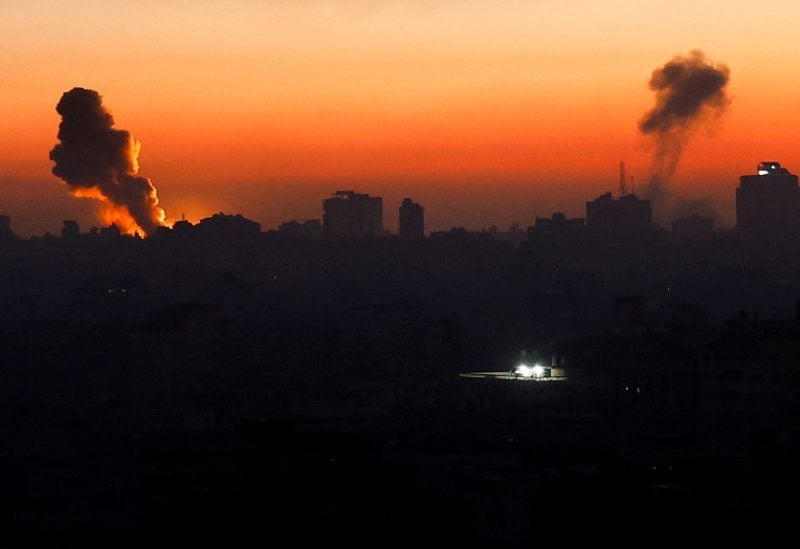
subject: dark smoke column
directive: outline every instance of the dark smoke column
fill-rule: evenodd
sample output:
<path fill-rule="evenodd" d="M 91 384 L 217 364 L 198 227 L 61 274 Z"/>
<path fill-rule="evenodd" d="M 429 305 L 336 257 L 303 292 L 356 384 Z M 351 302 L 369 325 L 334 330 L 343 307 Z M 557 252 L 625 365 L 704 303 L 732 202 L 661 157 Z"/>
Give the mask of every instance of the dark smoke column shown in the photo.
<path fill-rule="evenodd" d="M 62 119 L 58 134 L 59 143 L 50 151 L 50 158 L 55 164 L 51 172 L 67 182 L 72 192 L 79 196 L 89 196 L 106 199 L 111 210 L 109 217 L 127 226 L 119 227 L 124 231 L 132 233 L 135 229 L 149 235 L 164 224 L 164 211 L 159 207 L 156 189 L 147 178 L 137 176 L 139 144 L 128 131 L 113 129 L 113 117 L 102 104 L 101 97 L 96 91 L 77 87 L 63 94 L 56 108 Z"/>
<path fill-rule="evenodd" d="M 656 208 L 664 208 L 668 193 L 667 185 L 677 166 L 684 147 L 693 133 L 702 122 L 722 115 L 730 102 L 726 89 L 729 78 L 729 70 L 725 65 L 711 63 L 702 51 L 691 51 L 688 57 L 678 56 L 653 72 L 649 84 L 656 96 L 656 105 L 639 124 L 642 134 L 653 136 L 656 145 L 647 193 Z"/>

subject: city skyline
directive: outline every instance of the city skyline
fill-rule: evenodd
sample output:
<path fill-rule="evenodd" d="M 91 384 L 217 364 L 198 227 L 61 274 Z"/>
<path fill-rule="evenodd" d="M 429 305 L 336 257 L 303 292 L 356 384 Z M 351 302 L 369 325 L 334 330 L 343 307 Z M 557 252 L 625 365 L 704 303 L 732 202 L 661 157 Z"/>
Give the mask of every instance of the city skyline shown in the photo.
<path fill-rule="evenodd" d="M 617 187 L 617 163 L 624 160 L 638 190 L 647 181 L 652 145 L 637 127 L 655 100 L 647 84 L 652 72 L 674 57 L 698 49 L 731 69 L 731 107 L 716 123 L 700 130 L 687 145 L 672 182 L 676 193 L 694 199 L 712 196 L 721 226 L 732 226 L 734 189 L 738 178 L 763 158 L 777 158 L 792 171 L 800 162 L 791 138 L 796 131 L 794 97 L 798 84 L 788 77 L 798 62 L 788 34 L 776 33 L 766 45 L 745 4 L 734 4 L 721 13 L 713 3 L 658 3 L 644 7 L 630 2 L 553 4 L 448 2 L 433 7 L 418 3 L 309 2 L 292 6 L 275 3 L 144 3 L 83 1 L 66 8 L 55 2 L 10 3 L 2 23 L 2 45 L 8 53 L 7 98 L 2 114 L 9 129 L 0 139 L 0 204 L 23 236 L 58 231 L 63 219 L 78 219 L 84 227 L 97 223 L 91 202 L 74 200 L 52 174 L 48 152 L 55 145 L 58 117 L 54 107 L 63 92 L 80 85 L 100 91 L 120 127 L 128 130 L 141 141 L 141 173 L 153 180 L 168 218 L 198 220 L 219 211 L 239 212 L 271 229 L 290 219 L 321 218 L 320 199 L 338 189 L 355 188 L 395 204 L 409 195 L 426 206 L 428 229 L 505 227 L 557 211 L 580 216 L 584 202 Z M 800 18 L 798 7 L 777 1 L 759 8 L 788 24 Z M 386 228 L 397 231 L 394 218 Z"/>

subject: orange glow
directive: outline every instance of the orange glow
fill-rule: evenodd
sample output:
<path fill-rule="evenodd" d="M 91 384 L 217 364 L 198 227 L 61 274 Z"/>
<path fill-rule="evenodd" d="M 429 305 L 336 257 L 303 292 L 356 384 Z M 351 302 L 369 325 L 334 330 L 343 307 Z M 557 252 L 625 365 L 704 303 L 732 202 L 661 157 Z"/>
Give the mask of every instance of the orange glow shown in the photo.
<path fill-rule="evenodd" d="M 217 211 L 245 214 L 267 229 L 293 218 L 320 218 L 322 198 L 341 187 L 384 196 L 385 226 L 394 231 L 398 203 L 406 195 L 424 204 L 429 229 L 532 223 L 533 217 L 565 209 L 569 215 L 583 215 L 584 202 L 617 187 L 617 165 L 623 159 L 641 189 L 650 163 L 651 144 L 639 134 L 638 123 L 654 101 L 647 84 L 652 71 L 673 57 L 697 49 L 731 68 L 731 107 L 719 123 L 691 138 L 671 183 L 673 192 L 692 197 L 713 196 L 723 221 L 732 222 L 731 200 L 739 174 L 750 173 L 760 159 L 775 159 L 797 174 L 800 170 L 800 151 L 795 144 L 800 128 L 800 58 L 791 32 L 774 32 L 768 41 L 753 24 L 751 4 L 736 1 L 727 3 L 623 0 L 558 2 L 447 0 L 440 2 L 256 2 L 240 1 L 115 3 L 101 10 L 97 0 L 70 7 L 54 1 L 6 0 L 0 24 L 0 45 L 6 54 L 3 75 L 5 101 L 0 110 L 7 131 L 0 133 L 0 200 L 8 213 L 30 232 L 59 229 L 61 216 L 86 219 L 85 206 L 61 203 L 65 185 L 55 182 L 47 154 L 54 144 L 59 120 L 53 108 L 63 92 L 77 85 L 97 89 L 112 110 L 117 128 L 129 129 L 146 145 L 140 157 L 136 140 L 130 143 L 131 165 L 153 179 L 172 218 L 199 219 Z M 800 3 L 765 0 L 758 9 L 787 21 L 800 21 Z M 30 222 L 13 215 L 36 207 Z M 49 214 L 46 204 L 58 201 L 61 210 Z M 43 204 L 28 203 L 36 194 Z"/>
<path fill-rule="evenodd" d="M 95 199 L 105 201 L 106 197 L 103 196 L 98 189 L 93 187 L 91 188 L 76 187 L 70 190 L 71 194 L 76 197 L 83 198 Z"/>
<path fill-rule="evenodd" d="M 117 226 L 122 234 L 131 235 L 135 234 L 144 235 L 144 231 L 139 227 L 126 209 L 122 207 L 116 207 L 103 196 L 97 188 L 87 188 L 75 187 L 70 192 L 74 197 L 93 199 L 97 201 L 98 205 L 98 216 L 105 226 L 113 224 Z"/>
<path fill-rule="evenodd" d="M 115 207 L 108 201 L 104 200 L 100 209 L 100 216 L 106 225 L 113 224 L 117 226 L 122 234 L 133 235 L 137 233 L 142 237 L 146 233 L 136 223 L 125 208 Z"/>
<path fill-rule="evenodd" d="M 108 226 L 112 224 L 116 225 L 122 234 L 133 236 L 137 234 L 141 236 L 149 236 L 136 222 L 125 207 L 114 205 L 95 188 L 75 188 L 70 192 L 74 197 L 93 199 L 97 201 L 98 205 L 97 212 L 100 220 L 104 226 Z M 160 224 L 165 226 L 170 227 L 174 224 L 173 220 L 167 221 L 163 210 L 159 208 L 160 217 L 159 218 Z"/>
<path fill-rule="evenodd" d="M 130 133 L 127 146 L 126 155 L 128 159 L 129 165 L 128 171 L 133 174 L 137 174 L 139 170 L 139 164 L 138 159 L 141 148 L 141 143 Z"/>

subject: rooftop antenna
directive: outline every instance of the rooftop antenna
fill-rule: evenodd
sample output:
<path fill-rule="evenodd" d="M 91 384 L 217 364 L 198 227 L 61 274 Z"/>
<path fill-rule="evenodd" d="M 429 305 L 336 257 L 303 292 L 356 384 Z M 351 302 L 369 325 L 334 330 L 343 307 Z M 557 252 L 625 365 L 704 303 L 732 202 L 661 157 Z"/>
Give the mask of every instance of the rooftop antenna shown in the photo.
<path fill-rule="evenodd" d="M 630 194 L 634 194 L 634 177 L 632 176 L 630 176 Z"/>
<path fill-rule="evenodd" d="M 620 160 L 619 167 L 619 197 L 621 198 L 626 195 L 626 185 L 625 166 L 625 162 Z"/>
<path fill-rule="evenodd" d="M 186 217 L 185 219 L 185 213 L 182 212 L 181 215 L 181 221 L 185 221 Z"/>

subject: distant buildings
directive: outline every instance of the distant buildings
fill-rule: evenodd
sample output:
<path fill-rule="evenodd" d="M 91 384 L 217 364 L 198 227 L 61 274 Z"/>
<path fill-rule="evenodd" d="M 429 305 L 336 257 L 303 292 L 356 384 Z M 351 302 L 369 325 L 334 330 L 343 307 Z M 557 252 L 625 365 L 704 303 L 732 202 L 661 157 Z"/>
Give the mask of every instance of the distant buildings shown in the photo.
<path fill-rule="evenodd" d="M 277 233 L 283 236 L 305 238 L 321 238 L 322 234 L 322 225 L 318 219 L 312 219 L 302 222 L 302 223 L 296 220 L 282 223 L 278 228 Z"/>
<path fill-rule="evenodd" d="M 379 236 L 383 233 L 382 198 L 358 193 L 351 191 L 337 191 L 330 198 L 323 200 L 323 235 L 328 238 L 350 238 Z"/>
<path fill-rule="evenodd" d="M 574 242 L 584 234 L 585 230 L 585 222 L 583 218 L 568 219 L 564 213 L 560 212 L 554 212 L 550 218 L 536 217 L 534 226 L 528 228 L 528 239 L 532 241 L 552 242 L 556 241 L 561 242 Z"/>
<path fill-rule="evenodd" d="M 742 234 L 753 237 L 784 237 L 790 234 L 795 235 L 800 234 L 800 189 L 797 176 L 792 174 L 777 162 L 759 162 L 756 175 L 744 175 L 740 177 L 740 184 L 736 191 L 736 228 Z"/>
<path fill-rule="evenodd" d="M 627 194 L 615 200 L 609 192 L 602 195 L 595 200 L 586 203 L 586 230 L 592 234 L 604 236 L 637 236 L 649 232 L 652 228 L 652 210 L 650 201 L 637 198 L 635 194 Z"/>
<path fill-rule="evenodd" d="M 414 202 L 409 198 L 405 198 L 402 203 L 399 209 L 399 236 L 403 239 L 411 240 L 424 238 L 424 212 L 423 207 L 419 204 Z"/>

